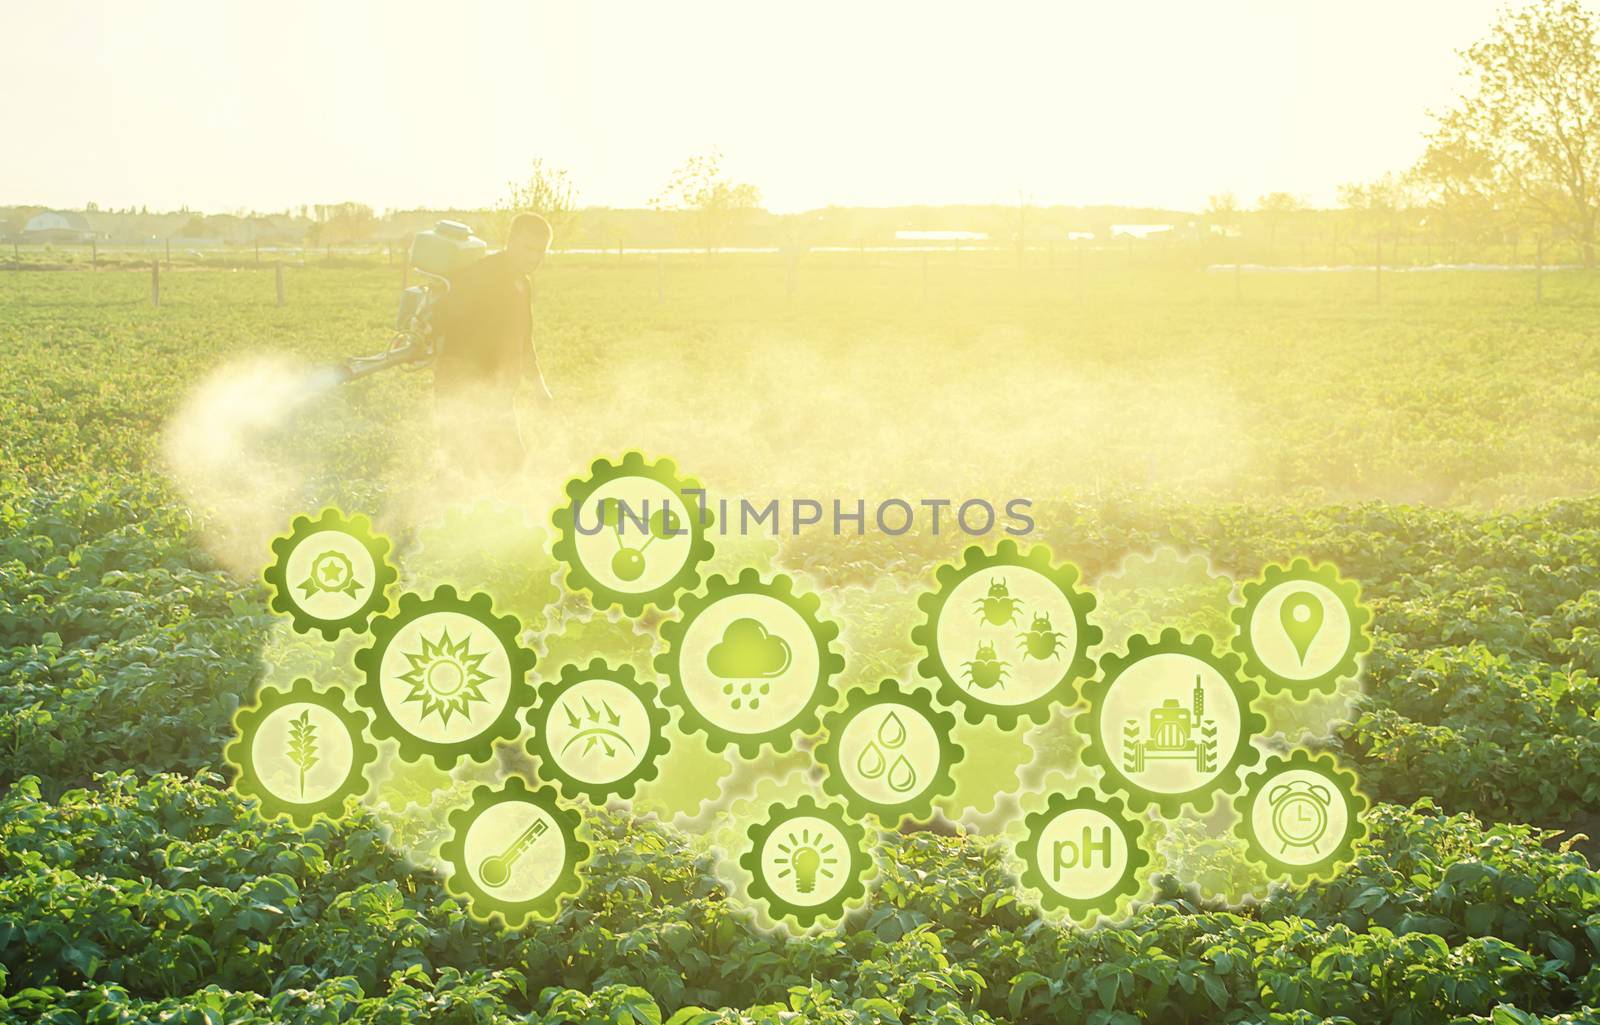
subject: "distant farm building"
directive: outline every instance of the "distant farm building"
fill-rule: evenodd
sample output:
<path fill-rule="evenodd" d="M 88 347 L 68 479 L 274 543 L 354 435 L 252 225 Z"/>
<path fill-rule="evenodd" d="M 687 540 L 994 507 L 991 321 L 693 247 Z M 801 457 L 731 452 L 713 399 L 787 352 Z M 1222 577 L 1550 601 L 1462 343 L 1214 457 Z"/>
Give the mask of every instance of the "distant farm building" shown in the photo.
<path fill-rule="evenodd" d="M 33 242 L 83 242 L 91 240 L 94 236 L 92 228 L 81 213 L 74 211 L 44 211 L 29 218 L 22 231 L 22 240 Z"/>
<path fill-rule="evenodd" d="M 1147 240 L 1159 238 L 1174 231 L 1175 226 L 1171 224 L 1144 224 L 1128 223 L 1128 224 L 1111 224 L 1111 237 L 1115 239 L 1128 239 Z"/>

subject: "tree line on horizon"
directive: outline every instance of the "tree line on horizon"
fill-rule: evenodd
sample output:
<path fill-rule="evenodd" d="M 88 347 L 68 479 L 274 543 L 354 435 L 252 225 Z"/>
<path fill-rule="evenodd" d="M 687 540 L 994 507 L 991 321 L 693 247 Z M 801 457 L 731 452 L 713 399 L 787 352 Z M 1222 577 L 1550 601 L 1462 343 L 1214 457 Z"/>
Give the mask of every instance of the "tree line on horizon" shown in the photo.
<path fill-rule="evenodd" d="M 833 206 L 792 215 L 763 211 L 759 189 L 726 173 L 719 150 L 689 157 L 645 210 L 584 206 L 569 172 L 539 158 L 493 208 L 477 210 L 390 210 L 381 215 L 363 203 L 307 204 L 275 214 L 117 211 L 86 207 L 98 233 L 112 239 L 220 239 L 224 242 L 321 246 L 402 242 L 443 216 L 462 219 L 496 242 L 516 212 L 537 211 L 553 223 L 560 245 L 595 248 L 688 245 L 709 250 L 730 246 L 864 245 L 892 241 L 900 230 L 958 230 L 984 233 L 992 242 L 1020 247 L 1087 237 L 1109 241 L 1118 223 L 1165 224 L 1170 239 L 1244 239 L 1274 252 L 1282 245 L 1331 245 L 1334 250 L 1424 242 L 1431 246 L 1526 245 L 1567 249 L 1593 268 L 1600 239 L 1600 44 L 1595 17 L 1577 0 L 1536 0 L 1501 13 L 1485 37 L 1460 53 L 1464 84 L 1454 104 L 1433 117 L 1420 159 L 1410 168 L 1340 187 L 1336 209 L 1316 209 L 1294 192 L 1273 191 L 1248 204 L 1229 191 L 1213 195 L 1199 213 L 1115 206 L 1035 206 L 1022 196 L 1015 206 L 965 205 L 864 208 Z M 0 207 L 0 222 L 10 239 L 24 238 L 26 223 L 43 207 Z"/>

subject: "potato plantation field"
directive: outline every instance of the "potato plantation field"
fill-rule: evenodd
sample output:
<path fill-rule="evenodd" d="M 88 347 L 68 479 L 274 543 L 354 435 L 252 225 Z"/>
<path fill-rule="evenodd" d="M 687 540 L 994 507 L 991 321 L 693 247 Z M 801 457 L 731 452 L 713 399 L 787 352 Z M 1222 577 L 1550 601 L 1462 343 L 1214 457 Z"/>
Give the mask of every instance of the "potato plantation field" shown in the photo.
<path fill-rule="evenodd" d="M 780 257 L 556 257 L 537 275 L 536 333 L 553 403 L 524 395 L 527 472 L 495 495 L 453 492 L 436 472 L 428 375 L 393 372 L 316 395 L 299 387 L 306 367 L 382 346 L 401 279 L 397 268 L 354 261 L 286 268 L 286 304 L 277 306 L 271 269 L 172 268 L 152 308 L 147 267 L 0 273 L 0 1021 L 67 1023 L 982 1022 L 1554 1023 L 1600 1021 L 1600 447 L 1600 278 L 1582 273 L 1525 273 L 1392 273 L 1378 298 L 1368 274 L 1234 274 L 1099 261 L 1018 267 L 1008 254 L 820 254 L 789 270 Z M 1018 888 L 1007 857 L 1017 793 L 1087 779 L 1065 711 L 1026 733 L 963 733 L 1000 766 L 968 772 L 937 822 L 880 836 L 868 903 L 838 926 L 798 936 L 763 928 L 729 892 L 714 844 L 720 814 L 805 766 L 806 750 L 738 766 L 679 732 L 664 781 L 629 804 L 584 809 L 593 855 L 585 891 L 553 920 L 509 931 L 473 920 L 444 888 L 433 853 L 446 817 L 478 782 L 525 770 L 516 750 L 454 772 L 396 766 L 339 823 L 267 821 L 231 789 L 222 756 L 235 712 L 261 685 L 306 676 L 350 687 L 354 642 L 304 638 L 269 610 L 260 572 L 291 517 L 335 502 L 395 537 L 402 584 L 481 587 L 520 619 L 543 668 L 600 654 L 650 670 L 659 615 L 635 622 L 566 592 L 550 552 L 550 515 L 567 480 L 633 448 L 673 459 L 714 493 L 758 499 L 1031 498 L 1034 534 L 1098 593 L 1107 646 L 1166 624 L 1227 639 L 1234 584 L 1295 555 L 1330 561 L 1361 585 L 1375 616 L 1360 689 L 1268 709 L 1277 747 L 1304 740 L 1345 757 L 1374 803 L 1353 864 L 1330 881 L 1268 886 L 1216 814 L 1164 826 L 1139 905 L 1088 929 L 1038 914 Z M 791 573 L 842 627 L 843 690 L 915 673 L 916 597 L 973 539 L 943 532 L 718 537 L 710 572 Z"/>

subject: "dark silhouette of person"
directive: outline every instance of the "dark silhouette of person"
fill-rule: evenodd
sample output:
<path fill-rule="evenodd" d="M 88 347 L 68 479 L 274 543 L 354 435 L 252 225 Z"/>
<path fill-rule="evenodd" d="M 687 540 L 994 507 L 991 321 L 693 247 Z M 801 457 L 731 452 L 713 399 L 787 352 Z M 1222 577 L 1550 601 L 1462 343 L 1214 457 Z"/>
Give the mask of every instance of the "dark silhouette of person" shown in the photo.
<path fill-rule="evenodd" d="M 552 240 L 553 230 L 545 218 L 526 212 L 513 219 L 505 248 L 452 273 L 449 291 L 434 312 L 433 325 L 443 340 L 433 369 L 438 443 L 444 475 L 496 483 L 514 474 L 521 465 L 526 452 L 515 409 L 517 387 L 524 378 L 534 383 L 543 401 L 551 399 L 533 342 L 531 274 L 542 262 Z"/>

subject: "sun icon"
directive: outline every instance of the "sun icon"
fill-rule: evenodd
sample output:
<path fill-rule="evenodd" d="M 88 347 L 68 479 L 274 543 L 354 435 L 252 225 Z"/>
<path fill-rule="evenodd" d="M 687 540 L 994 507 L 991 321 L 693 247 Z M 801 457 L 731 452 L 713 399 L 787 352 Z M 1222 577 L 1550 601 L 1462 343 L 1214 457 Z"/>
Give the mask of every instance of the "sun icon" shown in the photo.
<path fill-rule="evenodd" d="M 488 701 L 480 687 L 493 678 L 479 668 L 487 653 L 472 653 L 467 637 L 454 643 L 445 628 L 434 642 L 422 636 L 420 652 L 402 652 L 412 668 L 398 677 L 412 688 L 403 701 L 422 703 L 419 718 L 425 719 L 429 714 L 437 713 L 443 725 L 456 713 L 470 720 L 472 703 Z"/>
<path fill-rule="evenodd" d="M 831 879 L 834 874 L 831 868 L 839 862 L 834 853 L 834 843 L 826 838 L 822 830 L 818 830 L 814 837 L 810 828 L 804 828 L 797 833 L 791 830 L 786 841 L 778 843 L 779 853 L 773 863 L 781 868 L 776 877 L 782 879 L 793 873 L 796 892 L 807 895 L 814 891 L 818 878 Z"/>

